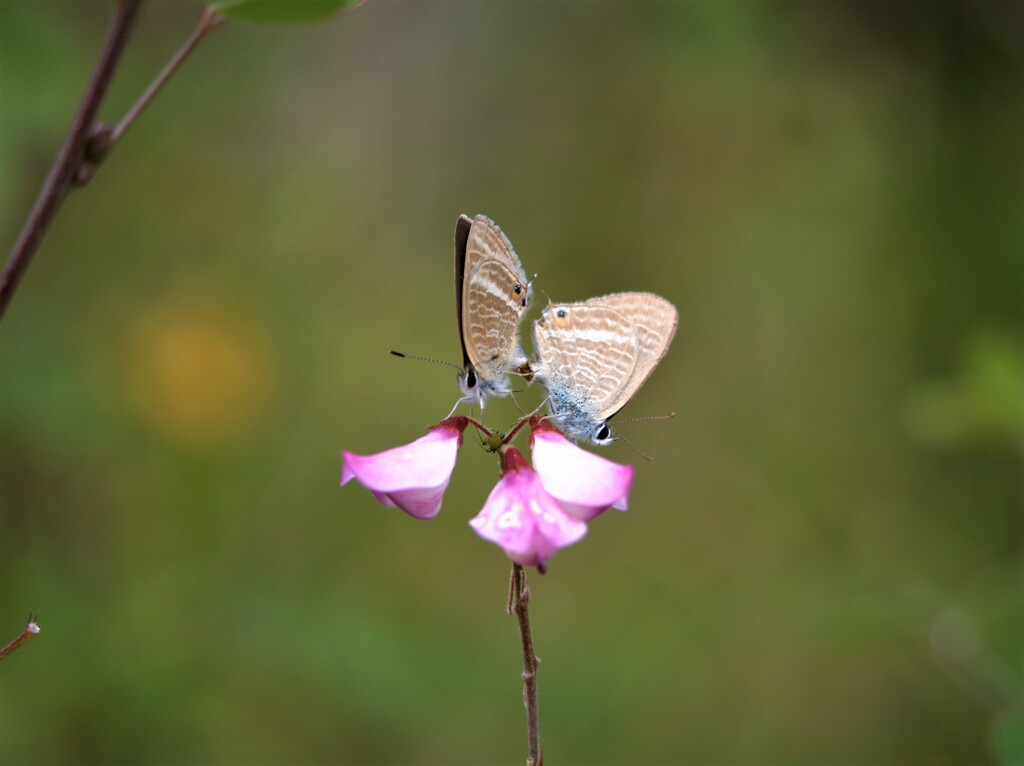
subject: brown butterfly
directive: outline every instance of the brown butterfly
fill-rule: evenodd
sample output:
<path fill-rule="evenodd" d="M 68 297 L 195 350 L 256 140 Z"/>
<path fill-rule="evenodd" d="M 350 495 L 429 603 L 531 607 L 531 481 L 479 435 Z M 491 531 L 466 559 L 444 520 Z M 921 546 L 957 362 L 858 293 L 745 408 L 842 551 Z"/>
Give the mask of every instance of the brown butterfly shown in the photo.
<path fill-rule="evenodd" d="M 548 391 L 552 421 L 571 439 L 586 439 L 601 446 L 614 440 L 608 422 L 637 392 L 664 356 L 676 330 L 678 315 L 674 305 L 652 293 L 633 292 L 612 294 L 577 303 L 548 305 L 533 327 L 537 358 L 532 371 Z"/>
<path fill-rule="evenodd" d="M 519 344 L 517 334 L 520 321 L 529 304 L 530 286 L 520 261 L 507 238 L 493 221 L 481 214 L 472 219 L 460 214 L 456 227 L 455 246 L 455 273 L 456 305 L 460 339 L 463 351 L 463 370 L 459 376 L 459 384 L 464 396 L 462 400 L 483 405 L 486 398 L 507 395 L 511 392 L 508 376 L 512 373 L 522 373 L 528 370 L 528 361 Z"/>

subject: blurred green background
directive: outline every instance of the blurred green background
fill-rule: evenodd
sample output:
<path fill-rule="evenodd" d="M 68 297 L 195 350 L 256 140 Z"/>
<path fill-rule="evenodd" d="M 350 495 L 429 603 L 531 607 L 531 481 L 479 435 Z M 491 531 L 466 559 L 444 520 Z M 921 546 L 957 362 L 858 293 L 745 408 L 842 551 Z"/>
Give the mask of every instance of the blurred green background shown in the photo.
<path fill-rule="evenodd" d="M 548 763 L 1021 763 L 1024 759 L 1022 560 L 1022 255 L 1024 251 L 1024 29 L 1021 3 L 371 3 L 321 26 L 267 27 L 230 22 L 207 39 L 84 189 L 70 196 L 2 322 L 0 354 L 0 642 L 17 635 L 30 608 L 40 609 L 41 635 L 0 665 L 0 761 L 7 763 L 523 763 L 526 753 L 517 626 L 504 612 L 509 563 L 468 527 L 498 475 L 494 458 L 467 439 L 440 516 L 428 524 L 379 506 L 361 486 L 337 487 L 340 448 L 369 453 L 412 440 L 447 413 L 458 395 L 453 370 L 389 357 L 390 348 L 457 361 L 451 245 L 457 213 L 487 213 L 507 232 L 538 288 L 536 306 L 623 290 L 655 290 L 678 305 L 681 323 L 671 352 L 622 417 L 678 411 L 675 421 L 627 424 L 620 431 L 656 459 L 647 464 L 622 444 L 601 454 L 638 467 L 628 514 L 608 513 L 532 582 L 543 738 Z M 102 41 L 110 3 L 3 0 L 0 4 L 0 229 L 5 250 L 14 241 L 69 123 Z M 148 1 L 102 116 L 116 121 L 197 23 L 198 3 Z M 487 407 L 488 423 L 504 429 L 516 415 L 508 401 Z M 529 408 L 541 401 L 536 386 L 518 398 Z"/>

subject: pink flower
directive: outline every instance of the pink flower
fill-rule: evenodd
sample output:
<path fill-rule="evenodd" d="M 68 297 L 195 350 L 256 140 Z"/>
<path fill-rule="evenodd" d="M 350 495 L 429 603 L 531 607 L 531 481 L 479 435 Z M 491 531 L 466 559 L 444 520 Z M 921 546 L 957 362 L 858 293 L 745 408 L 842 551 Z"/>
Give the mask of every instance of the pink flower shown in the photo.
<path fill-rule="evenodd" d="M 388 507 L 397 506 L 417 519 L 431 519 L 438 513 L 455 464 L 458 449 L 462 441 L 462 433 L 468 423 L 466 417 L 454 416 L 434 426 L 427 435 L 409 444 L 372 455 L 363 456 L 344 451 L 340 485 L 344 485 L 354 478 L 371 491 L 378 501 Z"/>
<path fill-rule="evenodd" d="M 632 466 L 618 464 L 575 446 L 546 421 L 533 422 L 533 433 L 531 437 L 532 457 L 535 469 L 546 493 L 558 501 L 566 513 L 582 521 L 589 521 L 611 507 L 626 511 L 634 470 Z"/>
<path fill-rule="evenodd" d="M 525 566 L 536 565 L 541 572 L 545 571 L 547 562 L 558 549 L 575 543 L 585 535 L 587 524 L 566 514 L 561 505 L 542 486 L 540 478 L 517 449 L 509 447 L 504 454 L 504 468 L 502 477 L 488 498 L 481 512 L 469 522 L 480 536 L 499 545 L 513 561 Z"/>

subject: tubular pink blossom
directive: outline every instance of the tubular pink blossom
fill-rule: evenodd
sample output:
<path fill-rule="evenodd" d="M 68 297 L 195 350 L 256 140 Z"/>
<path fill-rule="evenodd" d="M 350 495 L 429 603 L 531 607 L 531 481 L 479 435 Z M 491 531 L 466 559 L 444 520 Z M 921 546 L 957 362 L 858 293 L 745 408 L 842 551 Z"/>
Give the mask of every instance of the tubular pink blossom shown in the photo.
<path fill-rule="evenodd" d="M 537 473 L 532 470 L 520 452 L 511 446 L 504 454 L 504 469 L 502 477 L 488 498 L 479 514 L 470 521 L 470 525 L 483 538 L 499 545 L 514 562 L 526 566 L 536 566 L 541 572 L 545 571 L 548 561 L 558 549 L 575 543 L 586 534 L 586 524 L 566 514 L 558 502 L 543 487 Z"/>
<path fill-rule="evenodd" d="M 618 464 L 580 448 L 570 442 L 558 431 L 545 422 L 536 425 L 531 438 L 532 456 L 536 472 L 545 491 L 556 500 L 568 514 L 582 521 L 589 521 L 609 508 L 626 509 L 634 471 L 633 466 Z"/>
<path fill-rule="evenodd" d="M 455 464 L 458 449 L 462 441 L 462 432 L 467 424 L 466 418 L 455 416 L 433 426 L 427 435 L 411 443 L 376 454 L 363 456 L 342 450 L 342 469 L 340 485 L 344 485 L 354 478 L 366 487 L 386 507 L 397 506 L 417 519 L 431 519 L 438 513 Z"/>

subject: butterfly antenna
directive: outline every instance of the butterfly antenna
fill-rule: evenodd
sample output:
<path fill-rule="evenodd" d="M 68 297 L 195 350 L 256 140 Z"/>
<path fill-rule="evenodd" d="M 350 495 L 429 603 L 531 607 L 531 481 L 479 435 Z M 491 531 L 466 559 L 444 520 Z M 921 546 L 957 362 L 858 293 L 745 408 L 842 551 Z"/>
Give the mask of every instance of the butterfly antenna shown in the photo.
<path fill-rule="evenodd" d="M 427 357 L 406 354 L 391 349 L 390 354 L 400 358 L 436 363 L 452 367 L 462 372 L 463 368 L 453 363 L 443 360 Z"/>
<path fill-rule="evenodd" d="M 535 280 L 537 279 L 538 275 L 536 272 L 531 279 L 527 282 L 527 288 L 528 294 L 532 294 L 530 291 Z"/>
<path fill-rule="evenodd" d="M 666 420 L 674 418 L 676 415 L 675 411 L 660 415 L 648 416 L 633 418 L 622 420 L 616 420 L 617 424 L 647 421 L 662 420 Z"/>
<path fill-rule="evenodd" d="M 653 458 L 640 450 L 631 442 L 622 435 L 616 431 L 614 433 L 617 439 L 622 441 L 645 460 L 649 462 L 653 462 Z"/>

